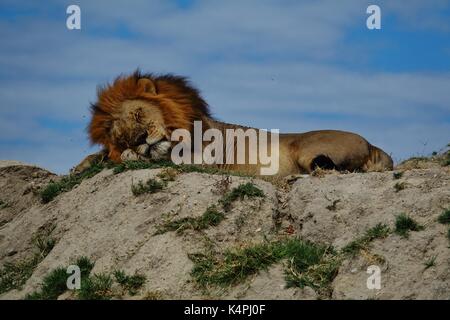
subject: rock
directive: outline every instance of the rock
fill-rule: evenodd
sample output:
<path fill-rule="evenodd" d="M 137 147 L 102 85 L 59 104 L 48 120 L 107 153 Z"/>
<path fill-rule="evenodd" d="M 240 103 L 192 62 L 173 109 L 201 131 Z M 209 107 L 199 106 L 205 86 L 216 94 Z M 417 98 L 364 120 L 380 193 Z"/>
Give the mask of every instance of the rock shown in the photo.
<path fill-rule="evenodd" d="M 52 234 L 56 242 L 49 254 L 39 263 L 21 291 L 13 290 L 0 294 L 0 299 L 20 299 L 37 288 L 48 271 L 73 261 L 73 257 L 86 256 L 96 263 L 93 272 L 98 273 L 121 269 L 128 274 L 143 273 L 148 279 L 142 292 L 135 297 L 145 296 L 145 292 L 164 292 L 165 299 L 226 298 L 257 299 L 446 299 L 450 296 L 449 241 L 446 237 L 448 227 L 438 223 L 437 218 L 450 204 L 450 172 L 446 167 L 406 170 L 401 179 L 408 184 L 407 189 L 395 193 L 392 172 L 372 173 L 327 174 L 320 178 L 308 176 L 291 180 L 292 185 L 287 189 L 280 189 L 268 182 L 256 178 L 235 177 L 227 183 L 229 190 L 251 181 L 265 193 L 264 199 L 237 199 L 218 226 L 210 227 L 202 231 L 188 230 L 178 233 L 173 231 L 157 234 L 158 226 L 165 222 L 177 219 L 201 217 L 208 207 L 217 203 L 224 194 L 213 191 L 219 176 L 196 173 L 181 173 L 160 192 L 133 196 L 130 185 L 156 177 L 162 169 L 128 171 L 115 175 L 112 170 L 104 170 L 72 190 L 61 194 L 48 204 L 43 204 L 34 189 L 60 178 L 42 169 L 30 166 L 0 162 L 0 200 L 13 205 L 0 211 L 0 266 L 31 256 L 35 253 L 31 240 L 37 231 L 50 224 L 56 227 Z M 312 288 L 286 288 L 284 260 L 227 289 L 211 290 L 207 295 L 191 278 L 193 263 L 188 255 L 208 249 L 218 251 L 261 242 L 280 237 L 297 237 L 317 243 L 332 245 L 338 250 L 364 234 L 365 230 L 383 222 L 393 230 L 396 216 L 403 212 L 407 213 L 426 229 L 411 233 L 408 239 L 392 233 L 385 238 L 373 240 L 366 252 L 345 258 L 330 286 L 330 296 L 322 296 Z M 367 289 L 367 267 L 377 263 L 381 269 L 381 290 Z M 435 256 L 435 264 L 424 272 L 425 262 Z M 73 295 L 66 293 L 59 299 L 72 299 Z"/>

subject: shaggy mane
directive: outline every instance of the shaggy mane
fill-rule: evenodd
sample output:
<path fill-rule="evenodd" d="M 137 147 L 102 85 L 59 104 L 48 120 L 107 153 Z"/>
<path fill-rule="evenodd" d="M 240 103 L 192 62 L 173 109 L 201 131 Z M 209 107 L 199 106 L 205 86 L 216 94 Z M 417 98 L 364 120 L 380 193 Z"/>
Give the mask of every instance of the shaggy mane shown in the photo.
<path fill-rule="evenodd" d="M 91 105 L 92 120 L 88 127 L 89 136 L 92 143 L 102 144 L 107 147 L 111 146 L 110 131 L 114 120 L 120 116 L 123 102 L 127 100 L 145 100 L 159 107 L 162 113 L 168 130 L 183 128 L 191 131 L 194 120 L 200 120 L 204 117 L 211 118 L 209 107 L 196 88 L 192 86 L 187 78 L 171 74 L 155 75 L 150 73 L 142 74 L 139 70 L 128 76 L 120 76 L 115 79 L 113 83 L 98 88 L 97 93 L 98 99 L 96 103 Z M 149 79 L 154 83 L 156 90 L 156 94 L 145 92 L 144 88 L 138 85 L 139 79 Z"/>

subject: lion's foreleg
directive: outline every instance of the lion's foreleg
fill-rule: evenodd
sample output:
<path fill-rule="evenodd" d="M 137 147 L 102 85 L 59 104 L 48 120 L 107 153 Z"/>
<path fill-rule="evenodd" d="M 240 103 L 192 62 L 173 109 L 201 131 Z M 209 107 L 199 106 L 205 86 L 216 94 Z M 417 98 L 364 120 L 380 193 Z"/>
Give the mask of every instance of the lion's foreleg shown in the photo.
<path fill-rule="evenodd" d="M 71 175 L 72 174 L 79 174 L 85 171 L 91 167 L 93 165 L 107 160 L 108 158 L 108 151 L 104 149 L 96 153 L 90 155 L 84 158 L 80 163 L 70 170 Z"/>

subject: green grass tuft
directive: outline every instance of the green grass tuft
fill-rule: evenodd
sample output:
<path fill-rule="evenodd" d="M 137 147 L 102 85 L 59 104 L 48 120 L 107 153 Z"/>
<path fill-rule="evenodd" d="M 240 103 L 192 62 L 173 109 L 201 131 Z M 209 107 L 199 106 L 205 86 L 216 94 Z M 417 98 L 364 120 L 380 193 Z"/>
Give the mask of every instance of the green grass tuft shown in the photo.
<path fill-rule="evenodd" d="M 56 182 L 50 182 L 40 193 L 41 200 L 43 203 L 47 203 L 53 200 L 55 197 L 64 192 L 68 192 L 78 185 L 84 180 L 93 177 L 104 169 L 110 166 L 108 163 L 99 163 L 91 166 L 90 168 L 79 174 L 73 174 L 62 177 L 62 179 Z"/>
<path fill-rule="evenodd" d="M 80 268 L 81 278 L 81 288 L 75 291 L 79 300 L 105 300 L 110 299 L 117 294 L 112 289 L 113 279 L 110 273 L 103 273 L 90 276 L 90 273 L 94 266 L 88 257 L 79 257 L 73 264 Z M 56 299 L 62 294 L 67 291 L 67 280 L 69 276 L 67 273 L 67 268 L 60 267 L 55 269 L 45 276 L 41 285 L 40 290 L 27 295 L 24 299 L 33 300 L 51 300 Z M 122 271 L 115 271 L 113 274 L 118 284 L 130 294 L 134 296 L 144 284 L 146 279 L 145 276 L 138 274 L 131 276 L 127 275 Z"/>
<path fill-rule="evenodd" d="M 47 275 L 44 278 L 39 290 L 27 295 L 25 298 L 27 300 L 55 300 L 62 294 L 67 291 L 67 280 L 69 276 L 67 273 L 67 268 L 60 267 L 53 270 Z M 87 279 L 94 265 L 89 258 L 85 257 L 79 257 L 73 264 L 78 266 L 80 269 L 81 279 Z"/>
<path fill-rule="evenodd" d="M 111 275 L 104 273 L 96 274 L 92 276 L 82 279 L 80 291 L 79 289 L 78 294 L 78 298 L 81 300 L 108 300 L 113 297 L 113 293 L 111 289 L 113 282 Z"/>
<path fill-rule="evenodd" d="M 420 231 L 424 229 L 424 227 L 420 225 L 414 220 L 406 214 L 403 213 L 396 217 L 395 227 L 395 232 L 405 238 L 409 237 L 409 231 Z"/>
<path fill-rule="evenodd" d="M 211 166 L 187 165 L 183 164 L 179 165 L 174 164 L 171 160 L 159 160 L 157 161 L 126 161 L 120 164 L 115 166 L 113 172 L 117 174 L 130 170 L 154 169 L 163 168 L 173 168 L 185 173 L 194 172 L 212 174 L 226 174 L 236 176 L 242 176 L 249 177 L 253 176 L 242 173 L 224 170 Z"/>
<path fill-rule="evenodd" d="M 177 169 L 172 168 L 168 167 L 169 168 L 165 168 L 156 176 L 159 178 L 163 181 L 166 182 L 175 181 L 176 176 L 180 173 Z"/>
<path fill-rule="evenodd" d="M 149 179 L 145 184 L 141 181 L 139 181 L 137 185 L 132 185 L 131 189 L 134 196 L 138 196 L 147 193 L 155 193 L 162 190 L 165 186 L 165 183 L 154 179 Z"/>
<path fill-rule="evenodd" d="M 436 260 L 437 256 L 433 256 L 424 263 L 425 266 L 424 270 L 426 270 L 436 265 Z"/>
<path fill-rule="evenodd" d="M 8 202 L 1 200 L 0 201 L 0 210 L 6 208 L 8 208 L 10 205 Z"/>
<path fill-rule="evenodd" d="M 180 232 L 187 229 L 199 230 L 203 230 L 208 228 L 211 226 L 215 226 L 219 225 L 221 221 L 225 219 L 225 215 L 221 212 L 217 210 L 217 207 L 213 205 L 213 206 L 208 207 L 202 216 L 196 218 L 188 217 L 168 222 L 159 227 L 156 234 L 161 234 L 170 231 L 175 231 Z"/>
<path fill-rule="evenodd" d="M 302 288 L 308 286 L 314 289 L 324 295 L 328 295 L 332 292 L 330 286 L 337 273 L 341 263 L 341 259 L 332 248 L 325 246 L 313 244 L 309 242 L 292 242 L 290 252 L 287 253 L 288 261 L 288 266 L 285 271 L 287 287 L 298 287 Z"/>
<path fill-rule="evenodd" d="M 175 163 L 174 165 L 170 160 L 160 160 L 155 162 L 151 161 L 126 161 L 122 163 L 115 166 L 113 170 L 113 174 L 117 174 L 130 170 L 154 169 L 161 168 L 172 167 L 176 167 Z"/>
<path fill-rule="evenodd" d="M 442 224 L 450 224 L 450 209 L 448 209 L 442 213 L 438 218 L 438 222 Z"/>
<path fill-rule="evenodd" d="M 90 273 L 94 266 L 94 263 L 87 257 L 83 256 L 78 258 L 77 259 L 74 264 L 80 268 L 81 278 L 89 276 Z"/>
<path fill-rule="evenodd" d="M 36 255 L 32 258 L 13 263 L 5 263 L 3 267 L 0 270 L 0 294 L 7 292 L 14 289 L 21 289 L 22 287 L 32 274 L 35 268 L 40 262 L 39 256 Z"/>
<path fill-rule="evenodd" d="M 213 206 L 208 207 L 201 217 L 194 218 L 188 217 L 168 222 L 158 227 L 158 229 L 155 234 L 161 234 L 170 231 L 175 231 L 180 232 L 187 229 L 200 230 L 206 229 L 211 226 L 216 226 L 225 219 L 224 213 L 220 212 L 214 204 Z M 233 201 L 239 198 L 242 199 L 246 196 L 251 197 L 264 197 L 264 192 L 251 183 L 245 183 L 247 184 L 242 184 L 232 190 L 223 196 L 219 201 L 225 211 L 229 210 Z"/>
<path fill-rule="evenodd" d="M 34 253 L 31 257 L 12 263 L 5 263 L 3 267 L 0 270 L 0 294 L 15 289 L 21 289 L 24 284 L 32 275 L 36 267 L 50 252 L 55 245 L 55 241 L 52 237 L 51 234 L 55 228 L 54 224 L 49 224 L 35 233 L 32 237 L 31 243 L 34 248 Z"/>
<path fill-rule="evenodd" d="M 119 283 L 122 287 L 122 288 L 126 289 L 130 295 L 134 295 L 141 289 L 144 284 L 146 280 L 145 276 L 140 274 L 136 274 L 131 276 L 124 274 L 126 273 L 122 270 L 118 270 L 114 272 L 114 276 L 118 284 Z"/>
<path fill-rule="evenodd" d="M 234 284 L 244 279 L 248 276 L 254 274 L 260 270 L 265 269 L 269 266 L 278 261 L 283 257 L 281 245 L 277 243 L 273 244 L 264 243 L 248 247 L 231 250 L 227 250 L 222 257 L 211 254 L 203 254 L 199 253 L 189 255 L 189 257 L 194 263 L 194 267 L 191 273 L 197 283 L 203 286 L 212 284 L 226 286 Z"/>
<path fill-rule="evenodd" d="M 114 174 L 118 174 L 130 170 L 152 169 L 163 168 L 173 168 L 185 173 L 194 172 L 213 174 L 226 174 L 230 175 L 251 177 L 252 175 L 224 170 L 210 166 L 186 165 L 176 165 L 169 160 L 159 160 L 157 161 L 126 161 L 120 164 L 113 164 L 109 162 L 102 162 L 92 165 L 90 168 L 79 174 L 73 174 L 65 176 L 60 180 L 50 182 L 40 193 L 41 200 L 43 203 L 47 203 L 51 201 L 60 194 L 71 190 L 78 185 L 84 180 L 94 176 L 106 168 L 112 168 Z"/>
<path fill-rule="evenodd" d="M 357 254 L 361 250 L 367 248 L 370 242 L 376 239 L 383 238 L 387 237 L 390 233 L 390 229 L 386 224 L 378 223 L 377 225 L 367 230 L 364 235 L 349 243 L 349 244 L 342 248 L 342 252 L 353 256 Z"/>
<path fill-rule="evenodd" d="M 288 286 L 303 286 L 307 285 L 319 290 L 319 291 L 329 286 L 337 273 L 337 269 L 340 264 L 340 260 L 334 250 L 329 247 L 315 244 L 311 242 L 298 239 L 288 239 L 269 243 L 264 243 L 246 247 L 226 250 L 223 254 L 212 253 L 204 254 L 200 253 L 188 255 L 194 264 L 191 274 L 197 283 L 202 286 L 214 285 L 227 286 L 238 283 L 250 276 L 268 268 L 271 265 L 285 259 L 289 262 L 288 267 L 285 271 Z"/>
<path fill-rule="evenodd" d="M 55 300 L 62 294 L 67 290 L 67 281 L 68 275 L 65 268 L 61 267 L 55 269 L 44 277 L 42 285 L 40 290 L 26 296 L 25 299 L 28 300 Z"/>
<path fill-rule="evenodd" d="M 233 202 L 239 198 L 239 199 L 243 200 L 245 196 L 250 198 L 257 197 L 265 197 L 264 192 L 252 183 L 248 182 L 249 183 L 242 184 L 237 187 L 233 189 L 222 197 L 219 201 L 225 211 L 229 211 Z"/>
<path fill-rule="evenodd" d="M 56 225 L 52 223 L 47 225 L 46 225 L 41 229 L 32 237 L 31 242 L 34 246 L 34 247 L 38 249 L 39 254 L 42 259 L 46 257 L 50 252 L 53 248 L 56 243 L 56 241 L 51 235 L 54 230 L 56 227 Z"/>
<path fill-rule="evenodd" d="M 398 180 L 396 179 L 400 179 L 403 175 L 403 172 L 399 172 L 401 171 L 397 172 L 394 172 L 393 175 L 393 179 Z"/>

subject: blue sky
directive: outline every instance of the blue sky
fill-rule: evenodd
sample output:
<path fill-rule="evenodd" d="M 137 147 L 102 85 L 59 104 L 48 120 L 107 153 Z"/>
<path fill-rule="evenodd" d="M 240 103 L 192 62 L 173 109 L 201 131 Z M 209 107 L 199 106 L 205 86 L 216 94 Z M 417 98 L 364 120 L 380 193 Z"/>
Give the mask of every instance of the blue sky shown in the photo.
<path fill-rule="evenodd" d="M 86 155 L 96 150 L 96 146 L 89 146 L 85 128 L 89 120 L 89 103 L 95 101 L 97 85 L 110 81 L 120 73 L 129 73 L 138 67 L 145 71 L 160 73 L 169 72 L 189 76 L 194 84 L 201 89 L 215 116 L 221 120 L 269 129 L 278 128 L 282 132 L 300 132 L 319 129 L 341 129 L 360 133 L 372 143 L 385 149 L 397 161 L 416 155 L 426 155 L 445 146 L 450 140 L 450 0 L 372 1 L 357 0 L 329 1 L 269 0 L 247 1 L 153 0 L 145 1 L 44 1 L 1 0 L 0 6 L 0 159 L 15 159 L 37 164 L 58 173 L 65 173 Z M 380 5 L 382 13 L 382 30 L 366 29 L 366 9 L 369 4 Z M 81 9 L 82 29 L 70 31 L 66 27 L 66 7 L 77 3 Z"/>

